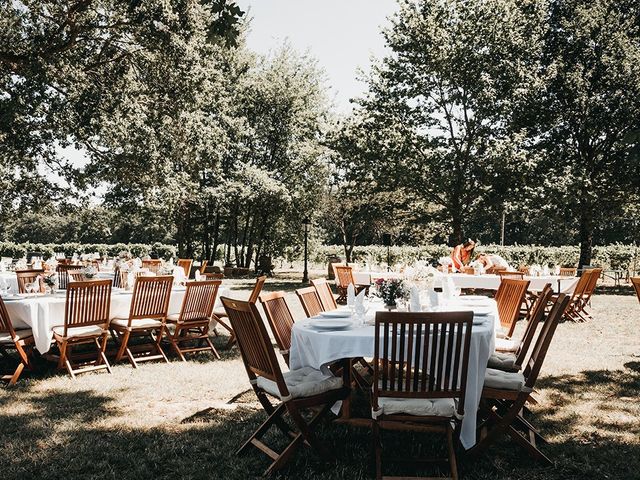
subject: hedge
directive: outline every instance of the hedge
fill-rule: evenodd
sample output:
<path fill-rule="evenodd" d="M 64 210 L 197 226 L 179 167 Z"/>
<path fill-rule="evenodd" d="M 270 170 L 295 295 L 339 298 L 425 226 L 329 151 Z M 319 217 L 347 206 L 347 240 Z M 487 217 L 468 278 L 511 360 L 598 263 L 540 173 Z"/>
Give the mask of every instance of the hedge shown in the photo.
<path fill-rule="evenodd" d="M 513 266 L 536 264 L 553 266 L 557 265 L 571 267 L 576 267 L 578 263 L 580 250 L 578 246 L 547 247 L 534 245 L 524 245 L 502 246 L 489 244 L 477 246 L 475 253 L 494 253 L 502 256 Z M 616 269 L 626 270 L 632 268 L 640 268 L 640 249 L 632 245 L 613 244 L 606 246 L 595 246 L 593 252 L 592 265 L 602 267 L 607 270 Z M 452 249 L 445 245 L 428 245 L 426 246 L 394 246 L 390 247 L 391 264 L 410 264 L 418 260 L 424 260 L 435 264 L 438 258 L 449 255 Z M 371 245 L 369 246 L 355 246 L 352 256 L 352 261 L 365 264 L 376 265 L 387 264 L 387 246 Z M 339 245 L 330 245 L 314 249 L 309 259 L 315 264 L 325 264 L 330 256 L 336 256 L 344 259 L 344 248 Z"/>
<path fill-rule="evenodd" d="M 140 257 L 155 253 L 160 258 L 168 259 L 177 256 L 177 246 L 169 245 L 159 243 L 149 244 L 126 244 L 122 243 L 114 244 L 88 244 L 74 243 L 52 244 L 24 243 L 0 242 L 0 256 L 5 257 L 20 258 L 25 256 L 27 252 L 41 252 L 46 259 L 55 253 L 62 252 L 67 256 L 71 256 L 75 253 L 80 254 L 98 253 L 101 255 L 116 256 L 123 251 L 129 252 L 134 256 Z"/>
<path fill-rule="evenodd" d="M 46 258 L 57 252 L 63 252 L 68 255 L 98 252 L 101 255 L 116 256 L 123 251 L 129 252 L 135 256 L 144 256 L 150 254 L 155 254 L 164 259 L 175 258 L 177 254 L 177 246 L 158 243 L 150 244 L 85 244 L 75 243 L 53 244 L 43 244 L 0 242 L 0 256 L 18 258 L 24 257 L 28 251 L 41 252 Z M 502 247 L 498 245 L 481 245 L 476 248 L 476 253 L 495 253 L 501 255 L 513 266 L 536 264 L 555 266 L 577 266 L 579 255 L 579 246 L 548 247 L 533 245 L 515 245 Z M 640 268 L 640 250 L 633 245 L 614 244 L 606 246 L 594 246 L 592 264 L 607 269 L 621 269 Z M 450 255 L 451 248 L 445 245 L 427 245 L 425 246 L 394 246 L 390 247 L 391 257 L 391 264 L 410 264 L 418 260 L 425 260 L 434 264 L 439 257 Z M 353 261 L 373 266 L 387 263 L 387 247 L 379 245 L 369 246 L 355 246 L 353 253 Z M 328 258 L 334 255 L 344 259 L 344 248 L 339 245 L 327 245 L 313 248 L 310 254 L 310 262 L 317 265 L 326 265 Z"/>

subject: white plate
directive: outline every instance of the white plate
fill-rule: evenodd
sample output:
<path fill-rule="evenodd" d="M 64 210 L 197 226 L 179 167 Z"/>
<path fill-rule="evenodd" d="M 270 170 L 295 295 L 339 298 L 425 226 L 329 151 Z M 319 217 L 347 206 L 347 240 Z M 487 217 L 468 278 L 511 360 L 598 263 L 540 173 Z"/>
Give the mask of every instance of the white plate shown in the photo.
<path fill-rule="evenodd" d="M 485 324 L 486 320 L 486 318 L 476 318 L 474 317 L 472 324 L 476 326 L 482 325 Z"/>
<path fill-rule="evenodd" d="M 325 318 L 347 318 L 351 316 L 351 315 L 350 311 L 340 310 L 330 310 L 332 311 L 328 311 L 322 312 L 318 315 Z"/>
<path fill-rule="evenodd" d="M 321 319 L 319 320 L 313 320 L 309 322 L 309 326 L 315 329 L 328 331 L 335 330 L 343 330 L 350 329 L 354 324 L 349 320 L 325 320 Z"/>
<path fill-rule="evenodd" d="M 482 300 L 486 301 L 490 299 L 489 298 L 485 296 L 479 295 L 462 295 L 458 297 L 458 298 L 462 300 Z"/>
<path fill-rule="evenodd" d="M 486 316 L 492 313 L 493 310 L 490 308 L 481 308 L 477 307 L 473 309 L 474 315 L 475 316 Z"/>

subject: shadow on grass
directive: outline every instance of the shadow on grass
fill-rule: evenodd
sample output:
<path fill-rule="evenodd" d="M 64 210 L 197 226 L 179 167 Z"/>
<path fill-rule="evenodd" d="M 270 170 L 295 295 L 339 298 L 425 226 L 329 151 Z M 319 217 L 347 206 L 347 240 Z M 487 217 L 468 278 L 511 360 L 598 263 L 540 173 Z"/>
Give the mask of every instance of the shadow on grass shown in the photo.
<path fill-rule="evenodd" d="M 3 466 L 3 479 L 33 478 L 52 479 L 72 478 L 173 479 L 234 479 L 260 478 L 270 461 L 254 448 L 240 456 L 234 455 L 237 449 L 267 416 L 249 405 L 256 400 L 251 392 L 244 392 L 234 403 L 237 407 L 231 410 L 210 408 L 196 412 L 184 419 L 151 428 L 124 425 L 106 428 L 101 420 L 119 415 L 110 405 L 117 398 L 93 391 L 63 392 L 55 390 L 44 393 L 34 392 L 27 386 L 6 391 L 0 398 L 0 406 L 5 407 L 15 400 L 28 403 L 23 413 L 12 414 L 4 407 L 0 413 L 0 462 Z M 606 415 L 607 407 L 613 411 L 624 410 L 631 400 L 629 415 L 640 397 L 640 362 L 627 362 L 623 371 L 586 371 L 576 375 L 550 376 L 541 379 L 539 386 L 550 400 L 537 407 L 531 420 L 551 441 L 541 449 L 556 462 L 555 467 L 545 467 L 533 461 L 508 439 L 502 439 L 478 460 L 458 459 L 463 479 L 523 479 L 636 478 L 640 467 L 640 441 L 624 441 L 620 436 L 620 422 Z M 372 478 L 371 436 L 368 429 L 358 429 L 326 422 L 319 427 L 319 435 L 339 458 L 337 462 L 325 465 L 308 449 L 301 449 L 278 478 L 331 480 Z M 445 440 L 437 434 L 416 435 L 392 432 L 384 436 L 384 452 L 410 454 L 425 450 L 429 453 L 441 451 Z M 580 414 L 586 401 L 595 403 L 597 421 L 585 423 Z M 640 420 L 637 416 L 626 429 L 638 439 Z M 266 440 L 280 448 L 285 444 L 270 435 Z M 366 414 L 366 405 L 361 404 L 353 409 Z M 384 473 L 395 473 L 394 467 L 388 463 Z M 445 472 L 431 469 L 425 473 L 437 475 Z"/>

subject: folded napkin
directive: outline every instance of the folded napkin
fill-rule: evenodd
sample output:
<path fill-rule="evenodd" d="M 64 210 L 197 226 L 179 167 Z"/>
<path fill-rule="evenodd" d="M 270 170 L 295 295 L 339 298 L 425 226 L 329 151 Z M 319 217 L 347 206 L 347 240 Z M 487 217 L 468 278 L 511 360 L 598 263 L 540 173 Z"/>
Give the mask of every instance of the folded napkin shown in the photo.
<path fill-rule="evenodd" d="M 347 290 L 347 306 L 352 307 L 350 306 L 355 306 L 355 287 L 352 283 L 348 285 Z"/>
<path fill-rule="evenodd" d="M 200 281 L 201 277 L 200 271 L 198 270 L 196 270 L 195 273 L 195 281 Z"/>
<path fill-rule="evenodd" d="M 418 289 L 416 285 L 412 285 L 410 289 L 410 311 L 413 312 L 420 312 L 421 310 L 420 294 Z"/>
<path fill-rule="evenodd" d="M 355 314 L 359 316 L 363 315 L 366 313 L 366 309 L 364 305 L 365 295 L 365 290 L 362 290 L 355 298 L 354 304 L 355 310 Z"/>

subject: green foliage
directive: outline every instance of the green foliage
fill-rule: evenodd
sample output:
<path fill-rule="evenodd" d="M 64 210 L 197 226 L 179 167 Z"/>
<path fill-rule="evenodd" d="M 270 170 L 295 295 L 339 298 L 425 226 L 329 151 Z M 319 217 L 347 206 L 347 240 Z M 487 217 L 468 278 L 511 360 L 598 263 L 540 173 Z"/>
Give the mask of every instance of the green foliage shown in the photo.
<path fill-rule="evenodd" d="M 533 245 L 525 245 L 501 246 L 500 245 L 478 245 L 475 254 L 486 253 L 499 254 L 515 267 L 536 264 L 553 266 L 557 265 L 569 267 L 577 267 L 580 254 L 580 246 L 571 246 L 549 247 Z M 606 246 L 598 246 L 594 248 L 593 265 L 602 267 L 606 269 L 620 269 L 625 270 L 635 267 L 640 267 L 640 248 L 633 245 L 614 244 Z M 440 257 L 449 256 L 452 249 L 446 245 L 425 245 L 423 246 L 390 246 L 391 265 L 410 265 L 419 260 L 423 260 L 435 264 Z M 387 247 L 379 245 L 355 246 L 353 253 L 352 261 L 365 265 L 368 264 L 372 267 L 387 264 Z M 315 248 L 311 253 L 310 258 L 313 263 L 321 265 L 326 264 L 329 257 L 335 255 L 344 259 L 342 245 L 328 245 Z"/>
<path fill-rule="evenodd" d="M 40 252 L 46 257 L 50 257 L 57 253 L 63 253 L 67 256 L 71 256 L 75 253 L 80 254 L 98 253 L 112 257 L 118 256 L 122 252 L 127 252 L 137 257 L 141 257 L 152 254 L 164 259 L 177 258 L 177 250 L 175 246 L 156 243 L 152 245 L 144 244 L 123 244 L 125 243 L 111 244 L 73 243 L 63 243 L 59 244 L 45 243 L 28 243 L 0 242 L 0 256 L 16 258 L 21 258 L 25 256 L 27 252 Z"/>

